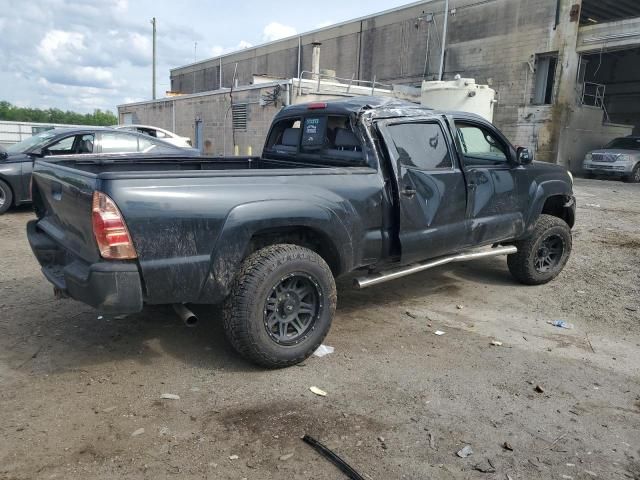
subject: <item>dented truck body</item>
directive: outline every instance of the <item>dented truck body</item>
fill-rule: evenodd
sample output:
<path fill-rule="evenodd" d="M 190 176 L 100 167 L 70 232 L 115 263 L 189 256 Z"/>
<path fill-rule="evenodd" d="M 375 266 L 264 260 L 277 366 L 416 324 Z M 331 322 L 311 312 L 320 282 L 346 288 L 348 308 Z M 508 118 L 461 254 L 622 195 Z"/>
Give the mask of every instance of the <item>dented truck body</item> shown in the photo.
<path fill-rule="evenodd" d="M 285 107 L 275 118 L 262 157 L 192 158 L 85 158 L 60 161 L 37 160 L 34 167 L 33 196 L 37 218 L 28 225 L 28 239 L 45 275 L 58 291 L 108 313 L 120 314 L 140 311 L 144 304 L 217 304 L 227 298 L 244 260 L 253 252 L 272 244 L 297 244 L 320 254 L 335 277 L 356 271 L 371 274 L 485 246 L 514 244 L 531 234 L 540 215 L 553 215 L 573 226 L 575 210 L 570 175 L 560 166 L 529 161 L 495 127 L 475 115 L 431 110 L 395 100 L 365 97 L 327 103 Z M 135 259 L 105 259 L 96 241 L 95 211 L 96 191 L 115 203 L 135 250 Z"/>

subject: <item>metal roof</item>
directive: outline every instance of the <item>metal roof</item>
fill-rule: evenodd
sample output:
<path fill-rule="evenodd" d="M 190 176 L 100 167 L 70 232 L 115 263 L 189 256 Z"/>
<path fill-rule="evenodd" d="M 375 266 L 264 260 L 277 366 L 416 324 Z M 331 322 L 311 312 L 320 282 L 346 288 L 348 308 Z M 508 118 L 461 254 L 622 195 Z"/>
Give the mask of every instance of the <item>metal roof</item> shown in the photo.
<path fill-rule="evenodd" d="M 640 17 L 640 0 L 583 0 L 581 12 L 580 23 L 586 25 L 626 19 L 631 18 Z"/>

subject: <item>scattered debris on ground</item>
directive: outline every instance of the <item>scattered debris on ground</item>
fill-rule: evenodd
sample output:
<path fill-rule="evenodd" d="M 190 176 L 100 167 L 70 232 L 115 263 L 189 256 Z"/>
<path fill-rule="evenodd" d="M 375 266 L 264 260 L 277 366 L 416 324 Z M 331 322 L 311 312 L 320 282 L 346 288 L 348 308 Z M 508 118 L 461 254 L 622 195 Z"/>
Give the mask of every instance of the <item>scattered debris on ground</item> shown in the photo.
<path fill-rule="evenodd" d="M 465 458 L 473 454 L 473 451 L 471 446 L 470 445 L 466 445 L 456 453 L 460 458 Z"/>
<path fill-rule="evenodd" d="M 552 321 L 547 321 L 547 323 L 556 327 L 562 328 L 565 329 L 574 329 L 573 324 L 567 322 L 563 320 L 556 320 Z"/>
<path fill-rule="evenodd" d="M 311 386 L 309 389 L 310 391 L 316 395 L 320 396 L 324 396 L 323 397 L 327 395 L 327 392 L 315 386 Z"/>
<path fill-rule="evenodd" d="M 334 347 L 322 344 L 314 351 L 313 355 L 317 357 L 321 358 L 327 355 L 334 353 L 335 350 Z"/>
<path fill-rule="evenodd" d="M 168 393 L 165 393 L 161 394 L 161 399 L 176 400 L 180 400 L 180 396 L 175 394 Z"/>
<path fill-rule="evenodd" d="M 324 457 L 330 461 L 344 473 L 347 475 L 350 480 L 364 480 L 364 477 L 361 475 L 345 461 L 326 446 L 308 435 L 305 435 L 302 440 L 313 448 Z"/>
<path fill-rule="evenodd" d="M 490 459 L 487 459 L 486 462 L 481 463 L 473 465 L 473 469 L 482 473 L 495 473 L 496 469 Z"/>

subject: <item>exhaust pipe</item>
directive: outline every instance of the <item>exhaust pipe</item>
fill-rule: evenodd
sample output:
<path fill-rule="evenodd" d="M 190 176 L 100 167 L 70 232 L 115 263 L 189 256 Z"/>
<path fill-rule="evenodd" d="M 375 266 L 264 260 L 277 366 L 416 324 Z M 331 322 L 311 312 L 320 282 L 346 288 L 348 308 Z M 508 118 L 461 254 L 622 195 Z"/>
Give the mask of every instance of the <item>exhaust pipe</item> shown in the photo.
<path fill-rule="evenodd" d="M 183 304 L 172 304 L 173 308 L 175 312 L 182 321 L 187 327 L 195 327 L 198 322 L 198 317 L 190 310 Z"/>

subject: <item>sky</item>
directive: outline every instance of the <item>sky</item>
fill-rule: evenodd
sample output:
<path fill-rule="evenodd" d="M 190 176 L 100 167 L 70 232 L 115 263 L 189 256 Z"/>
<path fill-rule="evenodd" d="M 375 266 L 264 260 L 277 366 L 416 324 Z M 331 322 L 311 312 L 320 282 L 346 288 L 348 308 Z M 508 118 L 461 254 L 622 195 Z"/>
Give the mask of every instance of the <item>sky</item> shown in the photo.
<path fill-rule="evenodd" d="M 251 0 L 244 1 L 146 0 L 0 0 L 0 99 L 20 106 L 90 112 L 96 109 L 115 111 L 118 104 L 151 99 L 152 30 L 151 17 L 157 18 L 157 91 L 160 98 L 170 88 L 169 69 L 222 54 L 407 4 L 410 0 L 323 0 L 317 3 L 298 1 L 283 0 L 278 2 Z"/>

